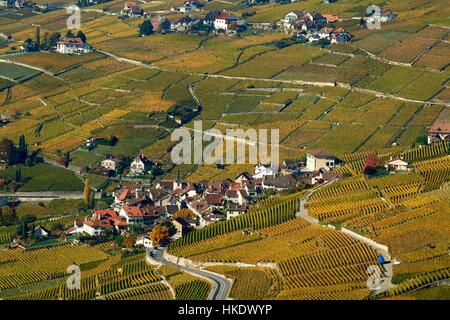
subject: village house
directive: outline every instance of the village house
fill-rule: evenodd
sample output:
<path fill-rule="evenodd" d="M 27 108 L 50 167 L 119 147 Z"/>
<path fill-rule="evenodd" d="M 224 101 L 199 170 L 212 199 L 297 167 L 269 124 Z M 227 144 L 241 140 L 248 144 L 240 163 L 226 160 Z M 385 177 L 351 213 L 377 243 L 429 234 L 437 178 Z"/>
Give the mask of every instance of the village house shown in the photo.
<path fill-rule="evenodd" d="M 77 55 L 85 54 L 92 51 L 92 47 L 89 45 L 83 42 L 81 38 L 70 38 L 66 37 L 57 42 L 56 47 L 56 52 L 64 54 L 79 54 Z"/>
<path fill-rule="evenodd" d="M 204 201 L 214 210 L 219 210 L 223 209 L 224 203 L 224 198 L 222 194 L 214 194 L 210 193 L 204 195 Z"/>
<path fill-rule="evenodd" d="M 0 0 L 0 6 L 12 6 L 15 2 L 14 0 Z"/>
<path fill-rule="evenodd" d="M 402 158 L 404 157 L 397 158 L 393 158 L 391 157 L 390 159 L 385 165 L 386 170 L 389 172 L 403 171 L 404 172 L 408 171 L 409 167 L 409 163 Z"/>
<path fill-rule="evenodd" d="M 312 172 L 309 178 L 306 178 L 306 182 L 311 185 L 315 185 L 317 183 L 326 183 L 340 178 L 340 175 L 336 173 L 332 172 L 325 172 L 322 170 L 318 170 L 313 172 Z"/>
<path fill-rule="evenodd" d="M 335 23 L 339 21 L 339 17 L 335 15 L 329 14 L 322 14 L 322 15 L 325 19 L 328 24 L 333 23 Z"/>
<path fill-rule="evenodd" d="M 190 232 L 191 228 L 190 224 L 183 218 L 179 217 L 174 220 L 172 220 L 172 224 L 174 225 L 176 232 L 173 236 L 173 239 L 178 239 L 186 235 Z"/>
<path fill-rule="evenodd" d="M 199 19 L 194 19 L 186 16 L 176 20 L 172 22 L 171 27 L 171 31 L 176 32 L 185 32 L 191 30 L 193 26 L 201 22 L 200 21 Z"/>
<path fill-rule="evenodd" d="M 241 184 L 245 181 L 249 181 L 253 180 L 252 176 L 247 172 L 242 172 L 235 178 L 235 182 Z"/>
<path fill-rule="evenodd" d="M 305 31 L 318 30 L 324 26 L 327 20 L 319 13 L 294 10 L 287 13 L 282 21 L 283 26 L 285 30 L 301 30 Z"/>
<path fill-rule="evenodd" d="M 203 20 L 204 23 L 209 25 L 212 26 L 213 26 L 215 21 L 217 17 L 221 15 L 222 12 L 218 10 L 214 10 L 209 12 L 205 15 L 205 16 Z"/>
<path fill-rule="evenodd" d="M 129 17 L 129 18 L 142 16 L 144 13 L 144 12 L 136 3 L 127 1 L 124 3 L 124 7 L 122 10 L 120 14 L 123 16 Z"/>
<path fill-rule="evenodd" d="M 141 185 L 137 184 L 128 184 L 126 185 L 118 185 L 112 193 L 116 207 L 119 208 L 131 200 L 136 199 L 141 199 L 145 198 L 149 191 L 148 189 Z"/>
<path fill-rule="evenodd" d="M 145 173 L 153 164 L 150 160 L 143 155 L 138 155 L 133 161 L 130 166 L 130 175 L 140 175 L 145 174 Z"/>
<path fill-rule="evenodd" d="M 150 19 L 151 23 L 153 27 L 153 32 L 156 33 L 166 33 L 170 31 L 171 29 L 171 24 L 169 20 L 164 16 L 163 16 L 157 15 L 159 16 L 152 16 Z"/>
<path fill-rule="evenodd" d="M 116 169 L 118 169 L 119 160 L 115 158 L 111 157 L 107 159 L 106 159 L 101 162 L 101 167 L 105 169 L 107 171 L 116 171 Z"/>
<path fill-rule="evenodd" d="M 332 31 L 330 38 L 330 40 L 332 44 L 339 43 L 351 42 L 352 36 L 349 32 L 347 32 L 342 28 L 337 28 Z"/>
<path fill-rule="evenodd" d="M 237 217 L 247 212 L 247 208 L 249 208 L 245 205 L 243 205 L 232 203 L 231 203 L 227 205 L 226 212 L 226 216 L 227 220 Z"/>
<path fill-rule="evenodd" d="M 281 191 L 290 189 L 294 189 L 296 186 L 296 181 L 291 174 L 286 176 L 268 176 L 264 177 L 262 185 L 263 189 L 274 189 L 278 191 Z"/>
<path fill-rule="evenodd" d="M 157 205 L 162 206 L 170 204 L 172 204 L 172 201 L 173 197 L 172 192 L 166 189 L 164 189 L 150 188 L 149 192 L 149 196 L 152 201 Z"/>
<path fill-rule="evenodd" d="M 84 221 L 80 220 L 74 220 L 74 227 L 68 230 L 68 233 L 77 234 L 85 233 L 91 236 L 98 236 L 104 234 L 105 230 L 109 230 L 112 232 L 119 232 L 125 229 L 128 225 L 126 221 L 117 215 L 116 211 L 110 209 L 106 210 L 95 210 L 93 214 L 89 219 L 87 217 Z"/>
<path fill-rule="evenodd" d="M 281 169 L 280 172 L 282 175 L 287 175 L 297 173 L 299 172 L 303 164 L 299 161 L 294 159 L 285 159 L 283 162 L 283 163 L 280 168 Z"/>
<path fill-rule="evenodd" d="M 233 23 L 238 24 L 240 20 L 234 15 L 230 13 L 226 12 L 222 12 L 220 15 L 215 18 L 214 23 L 214 28 L 217 30 L 223 30 L 227 31 Z"/>
<path fill-rule="evenodd" d="M 390 10 L 386 9 L 383 9 L 380 16 L 380 21 L 383 22 L 390 22 L 395 20 L 397 16 L 395 13 Z"/>
<path fill-rule="evenodd" d="M 135 246 L 139 246 L 143 247 L 147 249 L 154 249 L 152 241 L 148 235 L 144 235 L 136 238 Z"/>
<path fill-rule="evenodd" d="M 443 141 L 450 140 L 450 109 L 446 107 L 440 114 L 430 128 L 429 126 L 427 140 L 428 144 Z"/>
<path fill-rule="evenodd" d="M 141 207 L 124 205 L 119 212 L 119 217 L 124 217 L 128 225 L 134 224 L 143 226 L 146 225 L 151 225 L 159 216 L 154 206 L 149 206 Z"/>
<path fill-rule="evenodd" d="M 44 227 L 40 225 L 34 228 L 33 233 L 34 237 L 38 240 L 41 241 L 46 239 L 50 236 L 51 232 L 51 231 Z"/>
<path fill-rule="evenodd" d="M 306 169 L 311 172 L 316 171 L 322 168 L 326 168 L 328 170 L 334 169 L 336 160 L 335 156 L 332 155 L 324 151 L 320 150 L 315 150 L 308 153 L 307 152 L 306 159 L 307 157 Z"/>
<path fill-rule="evenodd" d="M 271 164 L 260 164 L 260 163 L 255 166 L 255 168 L 253 178 L 254 179 L 261 179 L 265 177 L 266 176 L 274 176 L 278 174 L 279 168 L 278 166 Z"/>

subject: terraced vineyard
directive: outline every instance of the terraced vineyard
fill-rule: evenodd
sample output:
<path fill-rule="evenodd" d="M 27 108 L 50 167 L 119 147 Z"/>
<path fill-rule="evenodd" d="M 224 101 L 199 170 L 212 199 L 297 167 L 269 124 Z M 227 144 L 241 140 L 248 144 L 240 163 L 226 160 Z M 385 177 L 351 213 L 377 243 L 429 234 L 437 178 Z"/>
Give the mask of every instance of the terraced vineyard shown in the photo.
<path fill-rule="evenodd" d="M 118 256 L 109 256 L 97 248 L 67 245 L 48 249 L 41 249 L 28 252 L 24 252 L 19 249 L 13 253 L 1 256 L 0 264 L 4 267 L 0 275 L 0 283 L 2 290 L 0 295 L 1 299 L 26 300 L 90 300 L 94 299 L 109 300 L 147 300 L 188 299 L 206 299 L 210 289 L 210 284 L 205 281 L 183 273 L 180 271 L 165 273 L 170 282 L 174 282 L 176 297 L 164 282 L 160 272 L 146 263 L 144 253 L 122 259 Z M 81 267 L 80 289 L 72 289 L 67 287 L 67 267 L 76 261 Z M 38 272 L 38 267 L 47 272 Z M 34 262 L 39 255 L 39 263 Z"/>

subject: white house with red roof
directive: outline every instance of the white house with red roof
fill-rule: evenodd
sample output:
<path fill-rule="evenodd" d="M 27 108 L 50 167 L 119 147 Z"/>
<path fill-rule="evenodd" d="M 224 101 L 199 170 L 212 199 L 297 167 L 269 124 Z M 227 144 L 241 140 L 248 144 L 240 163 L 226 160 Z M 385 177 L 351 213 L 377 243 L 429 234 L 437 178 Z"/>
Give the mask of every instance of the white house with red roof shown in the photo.
<path fill-rule="evenodd" d="M 217 30 L 228 30 L 231 24 L 234 23 L 239 23 L 239 19 L 234 15 L 230 13 L 226 12 L 222 12 L 214 21 L 214 28 Z"/>
<path fill-rule="evenodd" d="M 135 206 L 130 206 L 126 205 L 121 208 L 119 212 L 119 216 L 125 218 L 126 222 L 129 224 L 148 225 L 152 223 L 159 216 L 154 206 L 139 207 Z"/>
<path fill-rule="evenodd" d="M 57 42 L 56 47 L 56 52 L 64 54 L 84 54 L 92 51 L 92 47 L 89 45 L 83 42 L 81 38 L 72 38 L 66 37 Z"/>
<path fill-rule="evenodd" d="M 117 215 L 116 211 L 110 209 L 105 210 L 95 210 L 92 215 L 89 219 L 87 218 L 83 221 L 75 220 L 73 228 L 69 229 L 68 233 L 76 234 L 85 233 L 92 236 L 98 236 L 102 234 L 107 230 L 110 230 L 114 232 L 119 232 L 127 227 L 128 223 L 122 218 Z"/>

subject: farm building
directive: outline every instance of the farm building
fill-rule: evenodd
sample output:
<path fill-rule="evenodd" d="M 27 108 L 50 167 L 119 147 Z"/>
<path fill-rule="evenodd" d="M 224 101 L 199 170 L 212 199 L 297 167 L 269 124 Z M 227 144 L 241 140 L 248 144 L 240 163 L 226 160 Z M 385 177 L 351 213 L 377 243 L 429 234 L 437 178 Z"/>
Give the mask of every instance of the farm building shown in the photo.
<path fill-rule="evenodd" d="M 64 54 L 84 54 L 92 51 L 92 47 L 89 45 L 83 42 L 81 38 L 67 38 L 67 37 L 57 42 L 56 48 L 56 52 Z"/>

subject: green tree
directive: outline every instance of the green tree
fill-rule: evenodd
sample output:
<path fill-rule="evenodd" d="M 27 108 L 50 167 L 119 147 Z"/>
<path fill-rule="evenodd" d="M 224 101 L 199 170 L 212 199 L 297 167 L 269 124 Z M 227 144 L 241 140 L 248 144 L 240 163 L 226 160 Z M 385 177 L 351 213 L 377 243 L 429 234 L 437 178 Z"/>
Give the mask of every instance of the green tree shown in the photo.
<path fill-rule="evenodd" d="M 93 198 L 90 180 L 88 179 L 87 178 L 84 184 L 84 189 L 83 193 L 84 203 L 88 208 L 93 208 Z"/>
<path fill-rule="evenodd" d="M 29 51 L 33 51 L 34 49 L 34 44 L 32 39 L 31 38 L 27 38 L 24 42 L 23 49 L 24 47 L 24 50 L 28 52 Z"/>
<path fill-rule="evenodd" d="M 22 178 L 21 174 L 21 170 L 20 167 L 16 169 L 15 176 L 15 180 L 17 183 L 21 182 Z"/>
<path fill-rule="evenodd" d="M 80 30 L 77 34 L 76 37 L 79 37 L 82 41 L 84 43 L 88 42 L 87 41 L 87 39 L 84 33 Z"/>
<path fill-rule="evenodd" d="M 48 38 L 48 47 L 50 50 L 53 46 L 54 47 L 61 37 L 61 34 L 58 32 L 54 32 L 50 34 Z"/>
<path fill-rule="evenodd" d="M 151 20 L 146 19 L 140 26 L 139 30 L 139 34 L 140 36 L 144 36 L 149 35 L 153 33 L 153 27 L 150 21 Z"/>
<path fill-rule="evenodd" d="M 18 152 L 19 160 L 21 163 L 25 161 L 28 155 L 26 140 L 24 135 L 22 135 L 19 137 L 19 141 Z"/>
<path fill-rule="evenodd" d="M 64 159 L 64 166 L 67 168 L 69 165 L 71 160 L 70 153 L 68 150 L 65 154 Z"/>
<path fill-rule="evenodd" d="M 41 44 L 41 48 L 46 50 L 50 49 L 49 46 L 49 33 L 47 32 L 45 32 L 43 36 Z"/>
<path fill-rule="evenodd" d="M 35 42 L 34 40 L 35 46 L 35 50 L 39 50 L 41 46 L 40 29 L 39 25 L 38 27 L 37 25 L 35 28 Z"/>
<path fill-rule="evenodd" d="M 9 205 L 6 205 L 0 208 L 0 225 L 3 226 L 7 226 L 15 224 L 16 220 L 16 215 L 14 211 Z"/>

